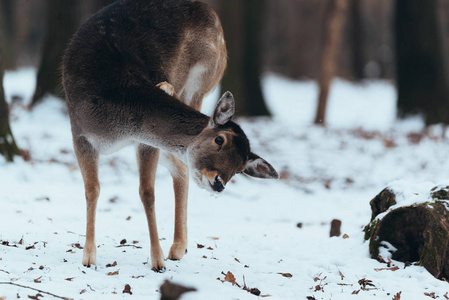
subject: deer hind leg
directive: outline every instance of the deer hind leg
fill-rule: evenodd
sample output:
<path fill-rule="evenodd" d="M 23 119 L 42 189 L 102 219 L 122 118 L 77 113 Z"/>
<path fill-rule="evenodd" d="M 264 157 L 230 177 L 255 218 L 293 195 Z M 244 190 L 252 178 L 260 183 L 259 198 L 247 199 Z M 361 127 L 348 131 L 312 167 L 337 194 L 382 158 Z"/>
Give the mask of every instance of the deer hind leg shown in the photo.
<path fill-rule="evenodd" d="M 187 251 L 187 205 L 189 181 L 189 174 L 187 165 L 171 154 L 167 153 L 164 153 L 164 159 L 160 162 L 167 167 L 173 179 L 173 183 L 175 198 L 175 215 L 174 238 L 173 244 L 168 255 L 168 259 L 175 260 L 180 260 Z"/>
<path fill-rule="evenodd" d="M 92 265 L 97 265 L 96 260 L 95 229 L 95 219 L 97 202 L 100 192 L 100 186 L 98 178 L 98 162 L 99 154 L 84 137 L 74 138 L 74 147 L 79 166 L 83 177 L 85 188 L 86 205 L 87 209 L 86 238 L 85 245 L 83 251 L 83 258 L 82 262 L 84 266 L 90 267 Z"/>
<path fill-rule="evenodd" d="M 159 241 L 155 211 L 155 200 L 154 187 L 156 172 L 159 156 L 159 149 L 142 144 L 139 144 L 137 152 L 137 156 L 140 179 L 140 183 L 139 194 L 144 207 L 148 223 L 150 239 L 151 251 L 152 270 L 156 272 L 162 272 L 166 270 L 163 253 Z"/>

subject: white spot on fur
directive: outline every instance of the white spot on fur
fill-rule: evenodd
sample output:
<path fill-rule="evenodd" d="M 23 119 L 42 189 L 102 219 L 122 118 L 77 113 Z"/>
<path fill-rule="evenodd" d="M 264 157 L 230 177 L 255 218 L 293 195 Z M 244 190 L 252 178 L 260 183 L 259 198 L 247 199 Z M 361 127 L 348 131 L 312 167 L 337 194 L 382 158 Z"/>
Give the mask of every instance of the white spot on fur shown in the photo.
<path fill-rule="evenodd" d="M 199 64 L 197 64 L 191 68 L 185 85 L 183 89 L 185 94 L 185 96 L 186 104 L 190 105 L 193 97 L 196 92 L 200 89 L 201 85 L 201 78 L 206 69 L 203 65 Z"/>

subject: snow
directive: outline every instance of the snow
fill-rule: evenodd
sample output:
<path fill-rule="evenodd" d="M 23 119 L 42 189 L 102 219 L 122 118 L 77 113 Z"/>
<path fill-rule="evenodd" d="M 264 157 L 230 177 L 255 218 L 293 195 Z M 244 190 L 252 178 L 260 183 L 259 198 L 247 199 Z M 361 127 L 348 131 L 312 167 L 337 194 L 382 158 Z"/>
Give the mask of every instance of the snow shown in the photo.
<path fill-rule="evenodd" d="M 419 118 L 403 121 L 395 120 L 395 89 L 389 82 L 368 82 L 360 86 L 336 79 L 329 100 L 328 126 L 324 128 L 311 125 L 316 104 L 317 88 L 314 82 L 296 82 L 269 73 L 263 80 L 265 93 L 274 118 L 238 119 L 250 139 L 253 151 L 265 158 L 278 170 L 282 178 L 278 181 L 255 180 L 241 175 L 235 177 L 221 196 L 213 197 L 191 183 L 189 199 L 189 237 L 188 254 L 180 261 L 167 261 L 167 271 L 161 275 L 150 270 L 148 228 L 138 193 L 138 180 L 134 147 L 126 148 L 113 155 L 101 157 L 100 166 L 101 193 L 97 210 L 96 233 L 98 269 L 91 269 L 81 266 L 82 252 L 75 244 L 84 245 L 85 207 L 83 183 L 72 149 L 69 122 L 63 102 L 51 97 L 30 113 L 19 103 L 14 103 L 11 113 L 12 128 L 19 146 L 30 151 L 32 162 L 26 162 L 19 158 L 11 165 L 0 158 L 0 240 L 11 246 L 0 245 L 0 282 L 12 282 L 73 299 L 159 299 L 159 286 L 167 279 L 186 286 L 195 287 L 198 291 L 185 294 L 181 299 L 256 299 L 253 295 L 227 282 L 221 282 L 228 270 L 235 275 L 237 283 L 243 286 L 243 276 L 248 287 L 257 288 L 271 299 L 305 299 L 308 295 L 320 299 L 390 299 L 401 290 L 401 299 L 429 299 L 424 293 L 435 293 L 441 300 L 449 289 L 447 283 L 434 278 L 422 267 L 414 265 L 405 268 L 403 263 L 393 261 L 398 270 L 374 270 L 386 268 L 386 264 L 370 259 L 362 228 L 369 223 L 371 214 L 369 201 L 393 180 L 392 186 L 412 196 L 434 186 L 431 182 L 449 185 L 448 141 L 442 138 L 441 127 L 437 126 L 420 136 L 423 124 Z M 156 185 L 156 213 L 162 249 L 167 256 L 172 241 L 174 218 L 174 205 L 171 179 L 167 170 L 162 167 L 158 169 Z M 28 103 L 33 90 L 35 71 L 28 69 L 7 73 L 4 80 L 7 97 L 20 94 Z M 25 298 L 38 292 L 16 286 L 0 284 L 0 296 L 8 299 Z M 330 223 L 335 218 L 342 221 L 342 230 L 349 238 L 329 237 Z M 204 102 L 204 110 L 210 112 L 219 94 L 217 90 Z M 363 279 L 371 280 L 374 287 L 362 291 L 358 281 Z M 134 295 L 122 294 L 125 284 L 129 284 Z M 127 239 L 127 247 L 118 247 L 122 239 Z M 278 273 L 290 273 L 292 278 L 285 277 Z M 106 275 L 118 270 L 119 275 Z M 118 266 L 106 267 L 115 261 Z M 53 298 L 44 293 L 44 300 Z"/>

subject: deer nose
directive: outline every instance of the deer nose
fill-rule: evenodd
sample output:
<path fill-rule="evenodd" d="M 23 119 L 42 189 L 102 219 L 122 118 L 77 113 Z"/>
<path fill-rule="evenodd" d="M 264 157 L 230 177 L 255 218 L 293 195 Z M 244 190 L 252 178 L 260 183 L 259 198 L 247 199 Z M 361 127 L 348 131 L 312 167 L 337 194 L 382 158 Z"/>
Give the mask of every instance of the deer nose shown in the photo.
<path fill-rule="evenodd" d="M 213 187 L 213 189 L 217 192 L 222 192 L 225 188 L 220 177 L 217 175 L 214 180 Z"/>

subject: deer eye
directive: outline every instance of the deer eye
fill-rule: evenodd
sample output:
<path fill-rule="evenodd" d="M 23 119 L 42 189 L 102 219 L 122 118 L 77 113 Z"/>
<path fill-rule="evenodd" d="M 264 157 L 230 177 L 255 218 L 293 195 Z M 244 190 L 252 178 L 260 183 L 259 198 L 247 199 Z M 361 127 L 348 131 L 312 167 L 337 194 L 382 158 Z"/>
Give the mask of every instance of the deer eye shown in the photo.
<path fill-rule="evenodd" d="M 215 138 L 215 142 L 217 145 L 222 146 L 224 142 L 224 139 L 220 136 L 219 136 Z"/>

